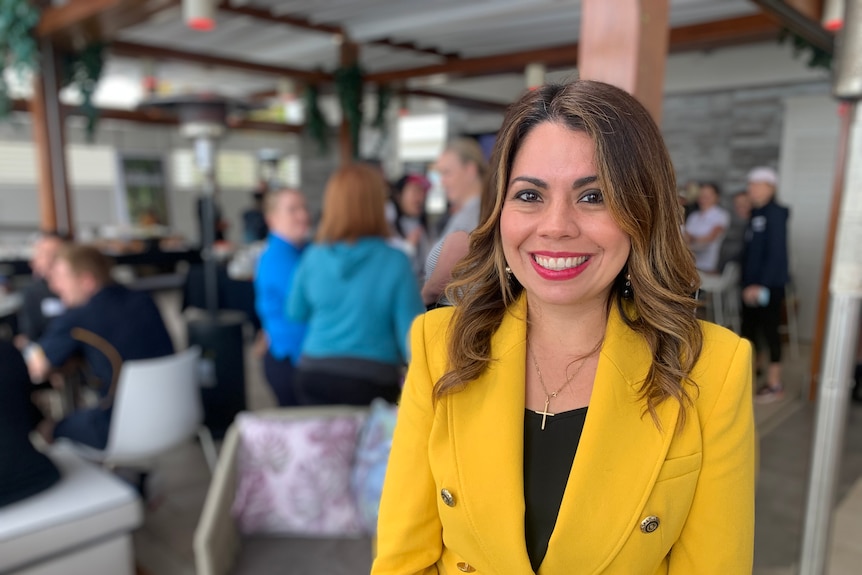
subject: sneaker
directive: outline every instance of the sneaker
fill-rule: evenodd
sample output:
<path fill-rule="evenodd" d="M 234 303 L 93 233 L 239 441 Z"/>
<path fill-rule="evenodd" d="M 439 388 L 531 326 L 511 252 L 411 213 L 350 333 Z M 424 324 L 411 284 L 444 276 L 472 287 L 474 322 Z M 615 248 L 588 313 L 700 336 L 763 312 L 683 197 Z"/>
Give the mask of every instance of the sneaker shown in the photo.
<path fill-rule="evenodd" d="M 776 387 L 772 387 L 765 385 L 757 391 L 754 400 L 755 402 L 761 404 L 766 404 L 776 402 L 782 400 L 784 397 L 784 393 L 783 384 Z"/>

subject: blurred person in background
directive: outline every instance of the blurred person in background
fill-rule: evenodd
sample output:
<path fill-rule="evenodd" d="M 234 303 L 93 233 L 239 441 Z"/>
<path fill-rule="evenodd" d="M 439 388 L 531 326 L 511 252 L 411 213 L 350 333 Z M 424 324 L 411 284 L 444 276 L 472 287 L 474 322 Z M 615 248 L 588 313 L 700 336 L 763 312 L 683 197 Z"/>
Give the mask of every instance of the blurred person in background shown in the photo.
<path fill-rule="evenodd" d="M 0 340 L 0 507 L 11 504 L 43 491 L 58 481 L 60 477 L 58 469 L 46 456 L 35 449 L 29 438 L 32 425 L 28 416 L 30 384 L 26 365 L 19 351 L 8 342 Z"/>
<path fill-rule="evenodd" d="M 253 205 L 241 213 L 243 225 L 243 243 L 250 244 L 267 239 L 268 229 L 266 220 L 264 202 L 268 187 L 266 181 L 261 181 L 256 188 L 250 194 Z"/>
<path fill-rule="evenodd" d="M 730 221 L 719 251 L 719 271 L 722 271 L 727 263 L 734 262 L 741 265 L 742 256 L 745 242 L 745 233 L 751 213 L 751 201 L 746 191 L 742 191 L 732 195 L 732 210 L 730 214 Z"/>
<path fill-rule="evenodd" d="M 19 333 L 14 340 L 16 345 L 20 350 L 30 342 L 38 340 L 44 332 L 50 320 L 62 314 L 66 309 L 56 294 L 51 290 L 48 280 L 50 273 L 58 254 L 65 242 L 63 237 L 53 232 L 49 232 L 41 235 L 34 244 L 32 257 L 30 263 L 33 281 L 22 290 L 23 301 L 17 315 Z"/>
<path fill-rule="evenodd" d="M 393 238 L 395 246 L 401 248 L 410 258 L 414 272 L 418 280 L 424 279 L 424 267 L 428 252 L 430 248 L 427 217 L 425 206 L 427 195 L 430 188 L 430 181 L 420 174 L 408 174 L 399 179 L 393 186 L 391 201 L 386 204 L 386 218 L 391 227 L 394 234 Z"/>
<path fill-rule="evenodd" d="M 765 384 L 757 391 L 756 402 L 767 403 L 783 399 L 784 388 L 781 376 L 782 343 L 779 331 L 785 287 L 789 280 L 789 263 L 787 241 L 789 210 L 775 201 L 778 179 L 775 169 L 759 166 L 748 173 L 748 195 L 752 204 L 751 215 L 746 232 L 742 263 L 742 335 L 751 341 L 757 350 L 763 338 L 767 343 L 769 358 Z"/>
<path fill-rule="evenodd" d="M 338 169 L 328 181 L 323 200 L 323 216 L 318 229 L 315 244 L 306 249 L 299 265 L 289 299 L 288 310 L 294 321 L 307 322 L 308 328 L 295 378 L 295 388 L 300 404 L 368 404 L 377 396 L 393 403 L 398 398 L 403 367 L 408 358 L 407 335 L 413 319 L 424 310 L 410 262 L 404 253 L 386 243 L 391 232 L 385 218 L 386 183 L 377 171 L 365 165 L 355 164 Z"/>
<path fill-rule="evenodd" d="M 23 350 L 31 380 L 35 383 L 44 381 L 52 370 L 60 369 L 70 358 L 81 356 L 91 377 L 90 384 L 96 388 L 101 403 L 97 406 L 74 411 L 55 425 L 47 419 L 40 423 L 39 431 L 48 442 L 57 437 L 66 437 L 102 450 L 107 443 L 115 379 L 119 374 L 115 373 L 110 356 L 118 356 L 121 361 L 153 358 L 173 354 L 174 347 L 158 309 L 148 293 L 131 290 L 112 281 L 110 261 L 94 247 L 69 244 L 59 252 L 51 273 L 50 284 L 68 310 L 53 320 L 37 343 L 30 343 Z"/>
<path fill-rule="evenodd" d="M 254 279 L 256 311 L 261 320 L 266 346 L 263 362 L 265 376 L 280 406 L 298 405 L 294 392 L 294 375 L 306 329 L 305 324 L 291 320 L 287 315 L 286 305 L 303 248 L 308 240 L 310 225 L 306 201 L 301 191 L 294 189 L 277 189 L 266 194 L 264 202 L 264 210 L 269 232 L 265 250 L 260 257 Z"/>
<path fill-rule="evenodd" d="M 719 206 L 720 196 L 720 189 L 716 183 L 705 183 L 700 186 L 697 198 L 697 209 L 687 217 L 685 227 L 685 237 L 688 244 L 695 256 L 695 264 L 698 270 L 710 273 L 714 273 L 720 271 L 718 267 L 720 246 L 730 222 L 730 216 L 727 211 Z"/>
<path fill-rule="evenodd" d="M 470 138 L 460 138 L 449 143 L 438 159 L 435 165 L 450 206 L 450 216 L 441 234 L 440 238 L 430 250 L 425 266 L 425 282 L 422 288 L 422 299 L 427 307 L 432 308 L 438 305 L 448 305 L 443 293 L 451 278 L 452 268 L 467 254 L 469 247 L 469 234 L 477 227 L 480 218 L 482 193 L 487 170 L 487 163 L 479 143 Z"/>

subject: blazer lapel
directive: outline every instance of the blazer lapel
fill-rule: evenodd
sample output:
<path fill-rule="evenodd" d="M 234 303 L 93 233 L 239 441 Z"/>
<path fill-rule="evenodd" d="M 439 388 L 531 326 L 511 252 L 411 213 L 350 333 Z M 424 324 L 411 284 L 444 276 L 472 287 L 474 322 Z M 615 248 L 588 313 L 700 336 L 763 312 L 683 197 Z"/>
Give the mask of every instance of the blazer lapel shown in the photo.
<path fill-rule="evenodd" d="M 614 306 L 611 312 L 585 424 L 548 551 L 538 573 L 569 573 L 576 564 L 578 573 L 596 573 L 602 571 L 620 550 L 634 526 L 642 519 L 640 515 L 663 463 L 676 427 L 679 407 L 675 400 L 664 401 L 657 409 L 662 429 L 658 430 L 638 393 L 653 358 L 645 342 L 627 327 Z"/>
<path fill-rule="evenodd" d="M 507 313 L 492 339 L 492 361 L 483 375 L 468 385 L 466 389 L 450 396 L 449 424 L 462 494 L 461 503 L 465 505 L 474 535 L 491 565 L 491 572 L 530 573 L 531 569 L 524 541 L 523 430 L 525 398 L 526 326 L 526 298 L 521 298 Z"/>

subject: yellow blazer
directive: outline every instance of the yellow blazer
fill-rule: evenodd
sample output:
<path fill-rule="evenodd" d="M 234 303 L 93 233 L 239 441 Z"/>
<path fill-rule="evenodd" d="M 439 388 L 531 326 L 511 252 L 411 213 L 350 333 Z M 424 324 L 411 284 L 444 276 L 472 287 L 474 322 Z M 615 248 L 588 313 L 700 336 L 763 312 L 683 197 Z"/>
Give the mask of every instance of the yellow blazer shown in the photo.
<path fill-rule="evenodd" d="M 626 326 L 615 309 L 610 315 L 585 425 L 540 575 L 620 574 L 727 575 L 751 574 L 754 532 L 755 435 L 751 389 L 751 351 L 749 343 L 724 328 L 703 322 L 705 348 L 691 376 L 700 387 L 683 429 L 678 429 L 679 402 L 667 400 L 658 407 L 661 429 L 657 428 L 637 393 L 653 359 L 644 340 Z M 526 352 L 526 297 L 509 310 L 492 340 L 492 362 L 484 374 L 461 391 L 432 403 L 432 387 L 446 369 L 446 332 L 453 310 L 441 309 L 417 318 L 411 333 L 412 359 L 405 385 L 380 507 L 377 556 L 371 573 L 377 575 L 425 573 L 532 574 L 525 544 L 524 520 L 523 452 Z M 652 533 L 641 529 L 643 519 L 657 516 L 659 525 Z"/>

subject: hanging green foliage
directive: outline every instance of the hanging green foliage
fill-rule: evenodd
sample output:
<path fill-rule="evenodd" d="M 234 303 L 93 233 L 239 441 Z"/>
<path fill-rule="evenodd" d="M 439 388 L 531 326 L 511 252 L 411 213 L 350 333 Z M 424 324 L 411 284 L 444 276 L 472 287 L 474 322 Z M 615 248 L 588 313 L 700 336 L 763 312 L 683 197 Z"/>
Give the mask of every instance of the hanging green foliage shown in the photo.
<path fill-rule="evenodd" d="M 377 99 L 377 107 L 375 117 L 371 127 L 380 130 L 381 133 L 385 138 L 387 131 L 386 113 L 391 101 L 393 92 L 392 91 L 388 84 L 379 84 L 377 88 L 376 101 Z"/>
<path fill-rule="evenodd" d="M 388 130 L 389 126 L 386 120 L 386 116 L 392 97 L 393 93 L 389 85 L 385 84 L 378 84 L 376 98 L 377 105 L 375 117 L 372 123 L 372 127 L 378 130 L 380 135 L 376 148 L 376 155 L 379 155 L 385 144 L 388 137 Z"/>
<path fill-rule="evenodd" d="M 359 158 L 359 138 L 362 121 L 363 73 L 359 65 L 355 64 L 345 67 L 338 68 L 334 74 L 334 79 L 342 113 L 348 124 L 350 133 L 354 158 Z"/>
<path fill-rule="evenodd" d="M 804 38 L 785 28 L 779 33 L 779 43 L 791 42 L 793 49 L 794 57 L 800 57 L 803 53 L 808 52 L 808 57 L 807 66 L 811 68 L 821 68 L 831 72 L 832 64 L 832 54 L 812 44 Z"/>
<path fill-rule="evenodd" d="M 319 153 L 324 154 L 328 149 L 328 144 L 329 130 L 324 117 L 320 110 L 318 101 L 319 95 L 319 88 L 315 85 L 310 85 L 305 88 L 304 96 L 305 102 L 305 131 L 318 145 Z"/>
<path fill-rule="evenodd" d="M 104 66 L 104 54 L 105 44 L 97 42 L 88 45 L 79 52 L 65 52 L 62 57 L 62 86 L 75 86 L 81 94 L 82 100 L 80 107 L 86 119 L 86 130 L 87 140 L 92 142 L 94 138 L 96 125 L 99 116 L 98 111 L 93 102 L 93 97 Z"/>
<path fill-rule="evenodd" d="M 0 0 L 0 119 L 6 118 L 11 112 L 12 105 L 6 81 L 2 72 L 8 66 L 20 75 L 29 72 L 37 73 L 39 66 L 39 49 L 35 34 L 35 28 L 40 18 L 40 12 L 30 0 Z"/>

